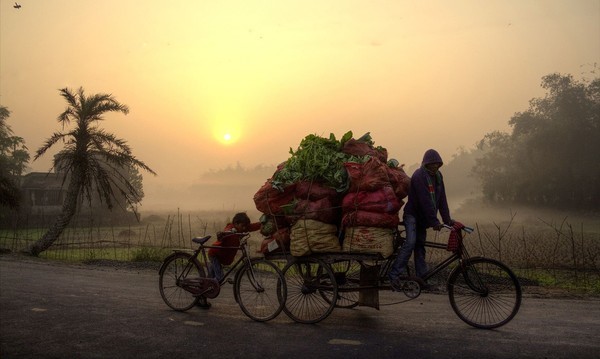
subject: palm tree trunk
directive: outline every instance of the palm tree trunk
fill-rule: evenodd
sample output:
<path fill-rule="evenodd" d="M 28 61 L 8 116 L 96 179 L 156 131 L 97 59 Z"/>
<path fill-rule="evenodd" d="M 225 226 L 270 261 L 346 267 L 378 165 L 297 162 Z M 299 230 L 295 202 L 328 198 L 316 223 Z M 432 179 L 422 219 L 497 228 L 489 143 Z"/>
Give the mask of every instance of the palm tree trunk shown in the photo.
<path fill-rule="evenodd" d="M 76 212 L 79 195 L 80 185 L 78 180 L 74 180 L 74 176 L 73 176 L 68 188 L 65 201 L 64 201 L 61 213 L 53 224 L 43 236 L 30 246 L 28 253 L 33 256 L 37 256 L 41 253 L 49 248 L 60 236 L 64 230 L 69 224 Z"/>

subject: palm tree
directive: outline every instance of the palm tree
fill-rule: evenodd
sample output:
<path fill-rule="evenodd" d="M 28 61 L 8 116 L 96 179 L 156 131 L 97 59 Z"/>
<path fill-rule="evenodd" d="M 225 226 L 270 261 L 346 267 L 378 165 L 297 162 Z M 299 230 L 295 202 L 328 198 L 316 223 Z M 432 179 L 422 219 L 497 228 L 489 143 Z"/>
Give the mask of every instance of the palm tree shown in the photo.
<path fill-rule="evenodd" d="M 98 94 L 87 96 L 81 86 L 76 93 L 66 88 L 60 90 L 61 96 L 67 101 L 68 105 L 64 112 L 57 117 L 62 126 L 63 131 L 54 133 L 36 152 L 35 161 L 60 140 L 65 146 L 54 158 L 53 167 L 57 173 L 64 173 L 63 183 L 68 183 L 66 194 L 61 213 L 48 231 L 29 248 L 29 254 L 36 256 L 50 247 L 59 237 L 76 213 L 78 204 L 85 199 L 91 204 L 93 193 L 99 195 L 100 201 L 106 204 L 109 209 L 113 209 L 113 201 L 120 203 L 115 195 L 115 191 L 125 198 L 128 206 L 135 209 L 135 204 L 139 203 L 143 194 L 128 180 L 127 168 L 142 169 L 156 175 L 154 171 L 133 155 L 125 140 L 120 139 L 98 127 L 98 121 L 104 121 L 103 114 L 109 112 L 120 112 L 127 115 L 128 107 L 118 102 L 109 94 Z M 65 128 L 74 122 L 74 128 L 65 132 Z"/>

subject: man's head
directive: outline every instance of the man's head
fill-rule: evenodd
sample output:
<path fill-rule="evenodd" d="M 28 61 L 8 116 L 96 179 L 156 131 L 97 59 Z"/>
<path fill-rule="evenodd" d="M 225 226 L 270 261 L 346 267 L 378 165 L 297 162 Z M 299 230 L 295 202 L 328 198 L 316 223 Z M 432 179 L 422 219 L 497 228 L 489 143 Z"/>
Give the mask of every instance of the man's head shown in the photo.
<path fill-rule="evenodd" d="M 241 212 L 236 214 L 235 214 L 232 220 L 232 223 L 238 232 L 247 232 L 249 228 L 251 222 L 249 217 L 248 216 L 245 212 Z"/>
<path fill-rule="evenodd" d="M 422 165 L 428 172 L 432 174 L 436 173 L 443 164 L 442 158 L 437 151 L 433 149 L 428 149 L 425 153 L 423 157 Z"/>

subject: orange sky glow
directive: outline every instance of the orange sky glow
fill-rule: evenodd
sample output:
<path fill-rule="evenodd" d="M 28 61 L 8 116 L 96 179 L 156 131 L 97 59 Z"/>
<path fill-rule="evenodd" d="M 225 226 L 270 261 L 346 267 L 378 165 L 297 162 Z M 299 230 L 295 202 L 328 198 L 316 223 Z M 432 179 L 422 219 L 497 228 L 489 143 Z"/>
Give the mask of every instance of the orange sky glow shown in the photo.
<path fill-rule="evenodd" d="M 357 137 L 369 131 L 377 145 L 386 147 L 390 156 L 408 165 L 419 162 L 424 150 L 434 147 L 448 159 L 462 146 L 469 149 L 488 132 L 509 129 L 508 122 L 513 113 L 526 110 L 530 99 L 543 95 L 540 85 L 542 76 L 557 72 L 585 79 L 600 61 L 600 0 L 419 1 L 377 0 L 280 1 L 226 0 L 221 1 L 87 0 L 20 1 L 21 9 L 13 9 L 14 1 L 0 0 L 0 103 L 12 112 L 8 122 L 16 135 L 23 137 L 32 153 L 53 132 L 61 129 L 55 118 L 66 106 L 57 89 L 83 87 L 89 93 L 110 93 L 131 109 L 129 115 L 111 114 L 101 126 L 129 142 L 135 154 L 158 173 L 158 177 L 143 176 L 148 208 L 164 204 L 167 188 L 193 185 L 205 172 L 241 163 L 245 167 L 277 164 L 288 158 L 290 146 L 295 149 L 302 138 L 309 134 L 341 136 L 350 129 Z M 48 154 L 30 165 L 32 171 L 47 171 L 52 155 Z M 180 206 L 186 193 L 170 196 L 169 206 Z"/>

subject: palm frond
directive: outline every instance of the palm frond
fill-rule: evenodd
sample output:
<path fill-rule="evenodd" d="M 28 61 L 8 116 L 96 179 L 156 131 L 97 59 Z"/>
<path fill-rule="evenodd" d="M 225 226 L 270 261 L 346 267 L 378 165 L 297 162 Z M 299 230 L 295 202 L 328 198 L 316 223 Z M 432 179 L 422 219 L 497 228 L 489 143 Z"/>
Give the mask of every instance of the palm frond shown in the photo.
<path fill-rule="evenodd" d="M 53 133 L 51 137 L 46 140 L 42 146 L 36 152 L 36 153 L 34 157 L 34 161 L 38 159 L 41 156 L 57 142 L 62 139 L 66 136 L 64 133 L 56 132 L 54 133 Z"/>

